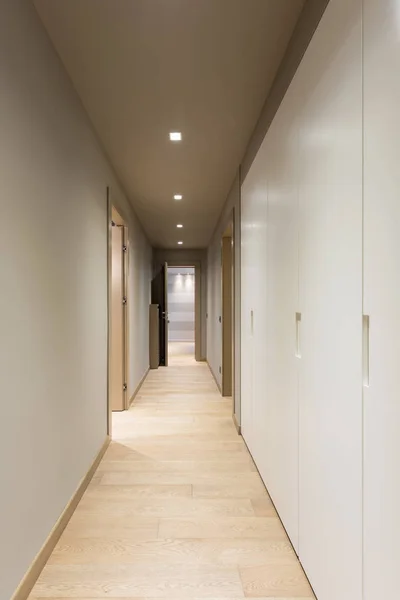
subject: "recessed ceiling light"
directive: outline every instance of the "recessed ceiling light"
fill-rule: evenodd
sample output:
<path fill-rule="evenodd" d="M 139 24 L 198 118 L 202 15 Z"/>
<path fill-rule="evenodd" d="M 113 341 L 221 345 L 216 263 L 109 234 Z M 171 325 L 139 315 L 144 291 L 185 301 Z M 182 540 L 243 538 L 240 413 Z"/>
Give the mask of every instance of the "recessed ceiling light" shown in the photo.
<path fill-rule="evenodd" d="M 170 132 L 169 137 L 171 141 L 180 141 L 182 140 L 182 136 L 181 132 Z"/>
<path fill-rule="evenodd" d="M 179 244 L 177 245 L 181 245 L 184 243 L 181 241 L 176 242 Z"/>
<path fill-rule="evenodd" d="M 175 194 L 174 196 L 174 200 L 182 200 L 183 198 L 184 197 L 180 194 Z"/>
<path fill-rule="evenodd" d="M 177 228 L 183 228 L 183 225 L 181 224 L 177 224 Z"/>

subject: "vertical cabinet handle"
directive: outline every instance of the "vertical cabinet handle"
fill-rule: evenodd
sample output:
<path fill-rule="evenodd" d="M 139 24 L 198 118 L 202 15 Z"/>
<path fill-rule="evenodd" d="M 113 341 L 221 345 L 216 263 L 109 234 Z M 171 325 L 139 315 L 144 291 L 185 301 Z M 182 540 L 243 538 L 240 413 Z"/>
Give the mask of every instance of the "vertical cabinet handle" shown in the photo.
<path fill-rule="evenodd" d="M 297 358 L 301 358 L 301 354 L 300 335 L 301 313 L 296 311 L 295 316 L 295 325 L 296 329 L 295 333 L 296 337 L 296 344 L 295 355 Z"/>
<path fill-rule="evenodd" d="M 254 330 L 254 312 L 255 311 L 251 310 L 250 320 L 251 336 L 253 336 Z"/>
<path fill-rule="evenodd" d="M 369 315 L 363 315 L 363 330 L 362 334 L 363 340 L 363 346 L 362 350 L 363 354 L 363 387 L 369 387 L 370 383 L 370 319 Z"/>

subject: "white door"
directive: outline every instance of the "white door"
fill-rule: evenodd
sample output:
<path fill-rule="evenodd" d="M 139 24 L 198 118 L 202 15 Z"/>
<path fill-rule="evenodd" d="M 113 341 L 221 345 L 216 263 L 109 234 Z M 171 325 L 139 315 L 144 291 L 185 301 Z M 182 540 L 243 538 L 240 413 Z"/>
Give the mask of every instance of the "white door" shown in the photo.
<path fill-rule="evenodd" d="M 299 380 L 300 439 L 299 555 L 319 600 L 362 600 L 362 389 L 361 385 L 362 319 L 362 54 L 361 0 L 331 0 L 297 75 L 304 88 L 301 99 L 303 107 L 299 139 L 299 177 L 300 267 L 299 271 L 301 326 L 301 352 Z"/>
<path fill-rule="evenodd" d="M 400 3 L 393 0 L 364 0 L 364 135 L 364 313 L 370 316 L 369 349 L 369 378 L 365 372 L 364 403 L 364 554 L 365 600 L 399 598 L 400 532 L 400 400 L 399 383 L 400 359 L 400 136 Z"/>
<path fill-rule="evenodd" d="M 250 276 L 250 263 L 251 255 L 250 238 L 251 234 L 250 207 L 249 205 L 251 192 L 250 181 L 247 177 L 245 184 L 242 188 L 241 207 L 241 317 L 240 321 L 241 325 L 241 424 L 242 434 L 250 450 L 252 446 L 252 427 L 253 429 L 252 416 L 253 412 L 252 405 L 252 345 L 251 322 L 251 303 L 248 291 Z"/>
<path fill-rule="evenodd" d="M 261 471 L 270 494 L 294 546 L 298 551 L 298 375 L 299 359 L 296 355 L 300 349 L 296 344 L 301 324 L 296 318 L 298 307 L 298 201 L 297 178 L 298 152 L 297 113 L 299 109 L 299 100 L 295 86 L 290 88 L 276 116 L 267 136 L 268 151 L 265 166 L 268 182 L 267 259 L 267 295 L 266 310 L 267 320 L 266 395 L 267 401 L 264 428 L 265 449 Z"/>
<path fill-rule="evenodd" d="M 263 198 L 266 200 L 264 184 L 260 183 L 258 170 L 264 167 L 259 153 L 255 160 L 242 188 L 241 233 L 241 382 L 241 426 L 243 436 L 254 458 L 258 463 L 258 435 L 256 423 L 256 359 L 257 334 L 261 331 L 262 314 L 257 311 L 260 304 L 259 290 L 260 282 L 260 271 L 265 265 L 265 255 L 260 254 L 262 239 L 260 228 L 264 226 L 260 219 L 259 209 Z"/>

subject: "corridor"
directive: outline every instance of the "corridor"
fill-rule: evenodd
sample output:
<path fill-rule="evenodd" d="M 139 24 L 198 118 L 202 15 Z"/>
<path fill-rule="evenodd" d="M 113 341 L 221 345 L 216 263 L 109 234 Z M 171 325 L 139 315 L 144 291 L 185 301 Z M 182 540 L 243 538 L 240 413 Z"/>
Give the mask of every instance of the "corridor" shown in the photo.
<path fill-rule="evenodd" d="M 314 597 L 241 437 L 237 435 L 231 416 L 231 399 L 222 399 L 206 364 L 195 362 L 190 344 L 174 344 L 170 351 L 170 366 L 150 372 L 129 412 L 114 414 L 114 439 L 81 502 L 30 596 L 30 600 L 72 598 L 83 600 L 98 598 L 231 598 L 254 597 L 290 600 L 303 600 Z"/>

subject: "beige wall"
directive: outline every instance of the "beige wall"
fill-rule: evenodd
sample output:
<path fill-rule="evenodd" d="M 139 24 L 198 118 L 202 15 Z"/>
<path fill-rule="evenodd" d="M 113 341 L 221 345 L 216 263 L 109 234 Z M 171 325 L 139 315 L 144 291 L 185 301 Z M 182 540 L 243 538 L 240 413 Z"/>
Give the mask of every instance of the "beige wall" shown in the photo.
<path fill-rule="evenodd" d="M 147 366 L 146 348 L 151 250 L 98 144 L 69 80 L 51 46 L 32 5 L 26 0 L 1 1 L 0 38 L 0 179 L 1 183 L 0 262 L 1 289 L 0 386 L 2 432 L 0 438 L 0 599 L 9 599 L 102 445 L 106 435 L 107 297 L 107 264 L 106 187 L 110 184 L 116 204 L 128 215 L 131 239 L 131 279 L 132 313 L 136 316 L 131 331 L 131 343 L 142 351 L 131 353 L 132 389 Z"/>
<path fill-rule="evenodd" d="M 234 250 L 235 270 L 235 280 L 234 284 L 235 302 L 235 379 L 234 383 L 235 411 L 236 419 L 240 424 L 240 196 L 239 173 L 233 184 L 208 248 L 207 263 L 207 360 L 220 386 L 222 382 L 219 368 L 222 364 L 222 328 L 218 318 L 222 316 L 221 243 L 222 236 L 232 217 L 232 211 L 235 210 L 235 223 L 234 232 L 235 246 Z"/>

